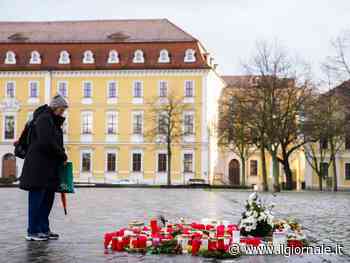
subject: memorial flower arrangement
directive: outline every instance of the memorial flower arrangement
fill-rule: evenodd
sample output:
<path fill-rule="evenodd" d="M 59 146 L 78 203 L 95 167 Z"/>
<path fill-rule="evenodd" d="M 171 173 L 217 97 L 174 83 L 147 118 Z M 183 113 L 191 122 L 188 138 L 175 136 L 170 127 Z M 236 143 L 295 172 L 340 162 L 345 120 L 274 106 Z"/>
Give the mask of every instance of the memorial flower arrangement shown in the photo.
<path fill-rule="evenodd" d="M 274 218 L 271 212 L 273 205 L 267 206 L 264 204 L 257 194 L 258 193 L 252 193 L 249 197 L 246 203 L 246 211 L 242 213 L 242 218 L 239 224 L 241 231 L 241 235 L 249 235 L 253 236 L 262 237 L 266 236 L 270 234 L 273 228 L 273 220 Z"/>
<path fill-rule="evenodd" d="M 104 239 L 104 246 L 107 254 L 111 251 L 116 252 L 141 253 L 148 254 L 188 254 L 194 256 L 200 256 L 219 259 L 234 258 L 241 256 L 240 250 L 235 254 L 230 253 L 230 248 L 234 243 L 240 246 L 249 245 L 255 246 L 266 245 L 279 245 L 281 244 L 292 247 L 301 247 L 307 244 L 306 238 L 302 231 L 300 223 L 296 220 L 291 218 L 286 220 L 279 219 L 275 219 L 271 212 L 273 205 L 268 206 L 262 202 L 257 193 L 253 193 L 249 197 L 246 204 L 245 209 L 239 224 L 234 224 L 224 220 L 207 219 L 203 219 L 199 222 L 192 222 L 190 223 L 183 219 L 175 221 L 167 220 L 163 217 L 156 219 L 150 219 L 149 225 L 137 220 L 131 221 L 127 227 L 121 228 L 114 232 L 106 233 Z"/>

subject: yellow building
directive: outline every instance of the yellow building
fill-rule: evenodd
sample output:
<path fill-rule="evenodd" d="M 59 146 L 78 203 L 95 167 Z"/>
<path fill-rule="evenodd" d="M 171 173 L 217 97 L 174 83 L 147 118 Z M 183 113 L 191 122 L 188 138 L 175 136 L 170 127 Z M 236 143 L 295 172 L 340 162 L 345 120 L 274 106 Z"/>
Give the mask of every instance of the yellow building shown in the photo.
<path fill-rule="evenodd" d="M 199 41 L 166 19 L 122 20 L 98 21 L 56 22 L 0 22 L 0 29 L 0 120 L 1 140 L 0 147 L 2 176 L 9 175 L 11 170 L 3 166 L 14 157 L 12 143 L 17 138 L 36 107 L 49 101 L 52 96 L 59 93 L 66 97 L 70 106 L 66 115 L 67 120 L 64 127 L 66 149 L 74 167 L 74 174 L 76 181 L 104 182 L 113 183 L 125 179 L 135 183 L 160 184 L 166 183 L 166 145 L 159 145 L 143 136 L 151 124 L 146 117 L 151 107 L 150 102 L 155 98 L 167 97 L 170 92 L 181 98 L 187 106 L 183 114 L 185 128 L 192 131 L 182 138 L 181 142 L 174 146 L 172 164 L 172 183 L 177 184 L 187 183 L 189 179 L 196 178 L 211 182 L 216 149 L 215 135 L 210 132 L 210 125 L 215 123 L 217 103 L 223 83 L 216 73 L 212 58 Z M 21 160 L 17 159 L 17 175 L 20 174 Z"/>
<path fill-rule="evenodd" d="M 263 181 L 262 176 L 262 171 L 261 154 L 259 149 L 251 149 L 251 154 L 245 164 L 245 175 L 242 171 L 242 165 L 240 157 L 235 153 L 221 146 L 218 150 L 218 161 L 215 170 L 215 178 L 214 182 L 218 184 L 225 184 L 235 186 L 241 186 L 243 179 L 243 175 L 245 178 L 245 184 L 250 187 L 255 186 L 259 189 L 262 189 L 262 185 Z M 290 164 L 293 176 L 292 180 L 293 184 L 293 188 L 299 190 L 305 187 L 305 179 L 304 175 L 305 167 L 305 158 L 302 151 L 297 151 L 290 156 Z M 243 81 L 247 85 L 253 84 L 254 79 L 250 76 L 222 76 L 226 84 L 226 85 L 222 92 L 220 100 L 223 102 L 232 95 L 233 90 L 241 86 Z M 272 159 L 267 150 L 266 152 L 265 150 L 266 160 L 267 182 L 269 189 L 272 189 L 273 181 L 273 176 Z M 280 175 L 280 182 L 283 186 L 286 180 L 282 165 L 279 165 Z M 224 103 L 219 103 L 219 108 L 222 112 Z"/>

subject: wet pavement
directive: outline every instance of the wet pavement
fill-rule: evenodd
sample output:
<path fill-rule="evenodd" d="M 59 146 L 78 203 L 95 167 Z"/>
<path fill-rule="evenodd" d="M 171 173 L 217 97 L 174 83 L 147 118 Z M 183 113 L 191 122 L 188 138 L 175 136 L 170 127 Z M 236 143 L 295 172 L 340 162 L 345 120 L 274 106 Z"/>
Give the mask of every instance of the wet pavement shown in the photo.
<path fill-rule="evenodd" d="M 88 262 L 184 262 L 194 263 L 210 261 L 198 257 L 184 256 L 153 256 L 131 255 L 120 253 L 104 254 L 103 243 L 103 237 L 104 233 L 126 225 L 133 219 L 149 220 L 153 216 L 163 215 L 168 218 L 183 218 L 198 220 L 205 217 L 226 219 L 237 223 L 243 210 L 244 203 L 250 193 L 246 191 L 228 190 L 172 189 L 90 188 L 78 188 L 76 194 L 68 196 L 69 215 L 64 217 L 58 194 L 51 217 L 51 228 L 62 235 L 59 241 L 39 242 L 28 242 L 24 240 L 26 228 L 27 204 L 27 193 L 15 188 L 0 188 L 0 262 L 53 262 L 57 263 Z M 302 192 L 298 193 L 280 193 L 275 197 L 270 194 L 263 194 L 263 198 L 276 204 L 274 211 L 276 217 L 285 217 L 292 216 L 300 219 L 308 235 L 313 241 L 314 245 L 324 244 L 334 246 L 338 244 L 344 246 L 345 256 L 293 256 L 289 257 L 277 256 L 244 256 L 234 261 L 256 263 L 275 262 L 350 262 L 350 193 L 333 193 Z"/>

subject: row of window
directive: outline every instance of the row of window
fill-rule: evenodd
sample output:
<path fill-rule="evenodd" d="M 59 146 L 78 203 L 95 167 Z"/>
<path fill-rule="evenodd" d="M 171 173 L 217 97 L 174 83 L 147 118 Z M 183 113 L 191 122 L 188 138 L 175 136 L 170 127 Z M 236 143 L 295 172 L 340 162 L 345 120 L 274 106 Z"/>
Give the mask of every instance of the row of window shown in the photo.
<path fill-rule="evenodd" d="M 82 60 L 82 64 L 95 64 L 95 59 L 94 54 L 91 50 L 87 50 L 83 53 Z M 65 50 L 60 52 L 58 59 L 58 64 L 71 64 L 71 56 L 69 52 Z M 171 63 L 171 56 L 168 50 L 163 49 L 159 52 L 158 63 Z M 115 50 L 110 50 L 107 59 L 107 64 L 117 64 L 120 62 L 119 53 Z M 184 62 L 191 63 L 196 61 L 196 57 L 195 50 L 191 49 L 186 49 L 184 56 Z M 134 50 L 133 63 L 145 63 L 145 59 L 144 52 L 140 49 Z M 31 52 L 29 64 L 41 64 L 42 62 L 41 54 L 35 50 Z M 12 51 L 7 51 L 5 57 L 4 63 L 13 65 L 16 64 L 16 53 Z"/>
<path fill-rule="evenodd" d="M 92 173 L 93 169 L 92 164 L 93 163 L 92 156 L 92 151 L 88 150 L 81 152 L 81 173 Z M 139 151 L 136 151 L 131 153 L 131 171 L 136 173 L 143 172 L 143 152 Z M 105 162 L 106 166 L 106 172 L 113 173 L 117 173 L 117 153 L 114 151 L 108 151 L 106 154 L 106 158 Z M 184 173 L 194 173 L 194 156 L 192 152 L 186 152 L 188 153 L 183 153 L 182 164 L 183 169 L 182 169 Z M 157 153 L 157 172 L 167 172 L 167 153 Z"/>
<path fill-rule="evenodd" d="M 322 140 L 321 139 L 319 143 L 320 148 L 325 149 L 325 150 L 329 148 L 328 141 L 329 140 L 323 139 Z M 350 150 L 350 136 L 347 136 L 345 139 L 345 149 Z"/>
<path fill-rule="evenodd" d="M 81 114 L 81 135 L 89 135 L 93 133 L 93 111 L 82 111 Z M 118 127 L 118 112 L 114 111 L 107 111 L 106 114 L 106 135 L 117 135 Z M 11 140 L 15 139 L 15 130 L 16 122 L 15 115 L 4 115 L 4 140 Z M 132 133 L 135 135 L 143 135 L 144 119 L 144 115 L 143 111 L 132 111 Z M 193 135 L 195 130 L 194 115 L 194 111 L 185 111 L 183 114 L 183 127 L 184 135 Z M 167 124 L 162 117 L 163 114 L 160 113 L 158 120 L 158 126 L 157 124 L 159 134 L 164 134 L 167 130 Z M 63 126 L 63 130 L 64 134 L 68 134 L 68 120 L 66 120 Z M 32 119 L 32 111 L 28 115 L 28 120 Z"/>
<path fill-rule="evenodd" d="M 329 163 L 325 162 L 322 162 L 320 165 L 320 172 L 323 178 L 328 178 L 329 176 Z M 350 163 L 345 163 L 344 167 L 345 171 L 345 180 L 350 180 Z"/>
<path fill-rule="evenodd" d="M 118 81 L 108 81 L 106 86 L 107 90 L 107 98 L 113 99 L 118 97 Z M 132 94 L 134 98 L 142 98 L 144 89 L 143 85 L 143 81 L 139 80 L 133 81 Z M 92 98 L 93 94 L 93 81 L 83 81 L 82 88 L 83 98 Z M 16 95 L 16 81 L 7 81 L 5 85 L 5 93 L 6 97 L 10 98 L 14 98 Z M 31 98 L 38 98 L 39 94 L 39 81 L 28 81 L 29 97 Z M 190 98 L 194 97 L 194 80 L 185 80 L 184 85 L 184 95 L 186 98 Z M 169 85 L 168 81 L 164 80 L 160 80 L 158 83 L 158 93 L 159 97 L 167 97 L 169 92 Z M 68 81 L 57 81 L 57 92 L 63 96 L 67 98 L 68 96 Z"/>

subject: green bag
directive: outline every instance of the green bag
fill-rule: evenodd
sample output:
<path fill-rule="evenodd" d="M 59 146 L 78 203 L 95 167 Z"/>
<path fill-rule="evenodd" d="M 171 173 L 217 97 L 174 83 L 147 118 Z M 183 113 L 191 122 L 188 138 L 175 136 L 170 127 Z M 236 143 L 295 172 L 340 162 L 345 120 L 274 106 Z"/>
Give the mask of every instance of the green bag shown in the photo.
<path fill-rule="evenodd" d="M 59 167 L 60 183 L 59 187 L 58 192 L 63 193 L 74 193 L 73 171 L 73 167 L 72 162 L 67 162 L 67 164 L 66 165 L 62 165 Z"/>

